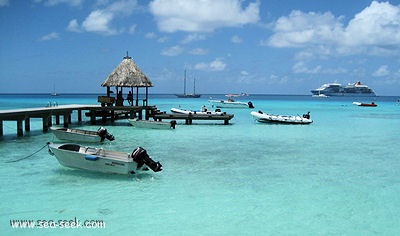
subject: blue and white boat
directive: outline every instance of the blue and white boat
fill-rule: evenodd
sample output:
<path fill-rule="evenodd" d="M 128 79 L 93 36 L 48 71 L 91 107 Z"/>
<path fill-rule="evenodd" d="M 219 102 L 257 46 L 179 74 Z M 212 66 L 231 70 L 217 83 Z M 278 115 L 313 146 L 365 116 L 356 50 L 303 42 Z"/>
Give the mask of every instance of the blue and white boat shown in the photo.
<path fill-rule="evenodd" d="M 66 167 L 86 170 L 105 173 L 123 174 L 128 175 L 150 170 L 157 172 L 162 171 L 162 165 L 158 162 L 153 161 L 146 152 L 146 150 L 140 147 L 136 148 L 131 154 L 115 151 L 107 150 L 100 148 L 88 147 L 70 143 L 58 144 L 48 143 L 49 153 L 55 156 L 60 164 Z"/>

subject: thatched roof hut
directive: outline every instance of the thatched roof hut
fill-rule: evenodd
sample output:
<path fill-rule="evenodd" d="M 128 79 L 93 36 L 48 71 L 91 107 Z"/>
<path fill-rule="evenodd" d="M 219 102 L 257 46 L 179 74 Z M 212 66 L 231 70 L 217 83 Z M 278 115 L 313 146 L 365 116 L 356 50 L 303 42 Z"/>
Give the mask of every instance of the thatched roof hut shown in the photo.
<path fill-rule="evenodd" d="M 122 88 L 125 87 L 130 88 L 132 94 L 134 93 L 133 88 L 136 88 L 136 105 L 138 105 L 138 96 L 139 88 L 143 87 L 146 88 L 146 98 L 142 100 L 147 104 L 148 94 L 148 87 L 153 87 L 153 85 L 149 78 L 144 74 L 134 62 L 132 58 L 128 56 L 128 52 L 127 55 L 123 59 L 121 63 L 113 70 L 101 85 L 103 87 L 107 87 L 107 96 L 110 96 L 111 92 L 110 87 L 116 87 L 116 92 L 122 96 Z"/>

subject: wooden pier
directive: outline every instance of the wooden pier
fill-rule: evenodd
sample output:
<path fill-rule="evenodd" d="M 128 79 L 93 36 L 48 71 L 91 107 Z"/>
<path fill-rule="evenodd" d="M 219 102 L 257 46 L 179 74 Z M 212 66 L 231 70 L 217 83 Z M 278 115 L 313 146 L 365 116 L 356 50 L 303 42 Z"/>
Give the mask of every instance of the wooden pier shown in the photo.
<path fill-rule="evenodd" d="M 3 136 L 3 121 L 17 121 L 17 136 L 23 136 L 23 126 L 25 131 L 30 131 L 30 118 L 42 118 L 42 128 L 44 132 L 48 131 L 49 127 L 51 127 L 53 123 L 53 115 L 55 118 L 55 124 L 60 125 L 60 117 L 63 117 L 63 126 L 66 127 L 73 122 L 71 120 L 71 115 L 73 111 L 77 111 L 77 121 L 82 122 L 82 111 L 89 111 L 84 114 L 90 117 L 90 123 L 94 125 L 96 122 L 97 117 L 101 117 L 102 123 L 105 123 L 110 118 L 112 122 L 116 119 L 121 118 L 121 116 L 128 118 L 133 118 L 137 117 L 142 120 L 143 116 L 143 110 L 145 113 L 145 119 L 148 119 L 159 112 L 155 106 L 105 106 L 105 107 L 98 105 L 76 105 L 63 105 L 47 107 L 15 109 L 9 110 L 0 110 L 0 136 Z"/>
<path fill-rule="evenodd" d="M 229 124 L 229 120 L 230 120 L 235 116 L 232 114 L 225 114 L 227 113 L 219 114 L 191 114 L 193 113 L 187 114 L 182 114 L 174 113 L 172 114 L 162 113 L 161 113 L 151 116 L 156 120 L 162 121 L 164 119 L 168 119 L 172 120 L 179 119 L 183 119 L 185 120 L 185 124 L 189 124 L 188 125 L 192 124 L 193 120 L 222 120 L 224 121 L 224 125 L 228 125 Z"/>

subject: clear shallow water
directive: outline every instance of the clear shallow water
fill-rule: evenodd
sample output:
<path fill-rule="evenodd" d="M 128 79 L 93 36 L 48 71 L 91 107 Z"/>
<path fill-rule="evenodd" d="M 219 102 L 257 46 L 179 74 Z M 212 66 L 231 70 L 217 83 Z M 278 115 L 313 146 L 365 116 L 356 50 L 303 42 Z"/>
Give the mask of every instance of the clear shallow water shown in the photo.
<path fill-rule="evenodd" d="M 352 106 L 352 101 L 364 101 L 356 98 L 312 98 L 308 96 L 258 96 L 243 97 L 244 101 L 251 100 L 256 108 L 268 113 L 294 115 L 310 111 L 314 123 L 310 125 L 273 125 L 256 123 L 249 114 L 251 110 L 225 109 L 236 116 L 227 127 L 220 122 L 197 122 L 190 126 L 178 124 L 176 130 L 148 130 L 131 128 L 125 120 L 119 120 L 113 125 L 107 124 L 108 130 L 115 135 L 116 141 L 101 146 L 110 149 L 131 152 L 136 146 L 143 146 L 154 159 L 161 162 L 165 169 L 161 172 L 128 177 L 93 173 L 64 168 L 44 149 L 30 158 L 12 163 L 5 162 L 28 156 L 53 140 L 53 134 L 41 132 L 41 120 L 32 119 L 31 132 L 22 138 L 16 138 L 16 122 L 4 122 L 4 136 L 0 142 L 1 169 L 0 174 L 2 185 L 0 192 L 0 231 L 8 235 L 43 235 L 43 233 L 99 235 L 123 234 L 144 235 L 382 235 L 396 235 L 400 230 L 400 161 L 398 139 L 400 131 L 400 106 L 396 97 L 378 97 L 373 99 L 379 106 L 374 108 Z M 32 220 L 71 220 L 75 217 L 82 221 L 88 219 L 103 220 L 106 224 L 106 229 L 13 229 L 10 225 L 11 219 Z M 96 95 L 74 95 L 51 98 L 39 95 L 33 99 L 17 96 L 1 95 L 0 100 L 0 109 L 46 105 L 52 98 L 59 104 L 96 104 Z M 207 105 L 208 95 L 198 99 L 180 99 L 167 95 L 154 95 L 149 102 L 164 111 L 180 105 L 184 108 L 198 109 L 203 105 Z M 90 126 L 86 117 L 84 122 L 79 127 L 96 130 L 99 126 Z"/>

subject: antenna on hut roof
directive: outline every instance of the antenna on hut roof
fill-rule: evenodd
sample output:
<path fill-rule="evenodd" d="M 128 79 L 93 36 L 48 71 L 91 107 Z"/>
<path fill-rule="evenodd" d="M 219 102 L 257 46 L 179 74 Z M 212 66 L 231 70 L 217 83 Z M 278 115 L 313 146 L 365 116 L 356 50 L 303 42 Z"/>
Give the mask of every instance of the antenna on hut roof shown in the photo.
<path fill-rule="evenodd" d="M 123 59 L 131 59 L 133 58 L 129 57 L 128 52 L 127 50 L 126 55 Z"/>

